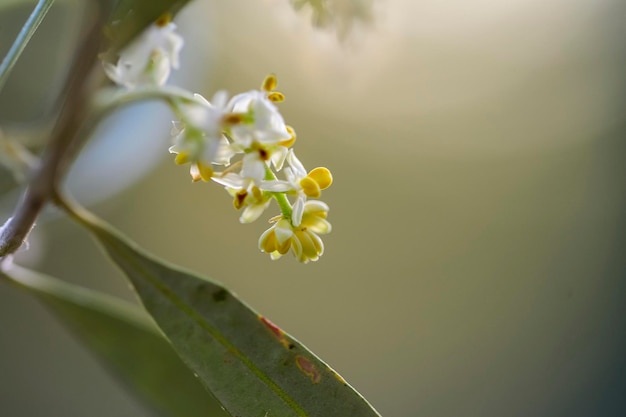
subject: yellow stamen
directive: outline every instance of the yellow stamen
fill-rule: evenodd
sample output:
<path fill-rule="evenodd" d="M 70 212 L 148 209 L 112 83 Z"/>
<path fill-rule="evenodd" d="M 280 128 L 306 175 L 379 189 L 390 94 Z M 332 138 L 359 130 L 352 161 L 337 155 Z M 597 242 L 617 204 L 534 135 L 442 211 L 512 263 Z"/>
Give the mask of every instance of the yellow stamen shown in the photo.
<path fill-rule="evenodd" d="M 222 120 L 225 124 L 227 124 L 234 125 L 242 123 L 244 120 L 245 115 L 241 113 L 230 113 L 225 115 L 224 116 Z"/>
<path fill-rule="evenodd" d="M 240 190 L 234 197 L 233 203 L 234 207 L 238 210 L 242 208 L 245 204 L 245 200 L 248 194 L 246 190 Z"/>
<path fill-rule="evenodd" d="M 317 182 L 313 179 L 307 176 L 300 181 L 300 184 L 302 188 L 304 193 L 308 196 L 313 198 L 317 198 L 321 196 L 321 192 L 320 187 Z"/>
<path fill-rule="evenodd" d="M 202 162 L 198 162 L 198 166 L 201 178 L 204 182 L 209 182 L 214 172 L 211 166 L 203 163 Z"/>
<path fill-rule="evenodd" d="M 156 20 L 155 25 L 159 27 L 164 27 L 168 25 L 172 20 L 173 17 L 171 13 L 167 12 L 163 14 Z"/>
<path fill-rule="evenodd" d="M 271 92 L 267 95 L 267 97 L 268 99 L 273 102 L 283 102 L 285 99 L 284 93 L 283 95 L 282 93 L 275 91 Z"/>
<path fill-rule="evenodd" d="M 189 163 L 188 154 L 184 153 L 178 153 L 175 158 L 175 163 L 178 165 L 182 165 L 187 163 L 188 161 Z"/>
<path fill-rule="evenodd" d="M 253 142 L 251 148 L 257 152 L 258 152 L 260 160 L 267 161 L 271 158 L 271 154 L 267 149 L 263 147 L 263 145 L 257 142 Z"/>
<path fill-rule="evenodd" d="M 277 222 L 283 218 L 283 216 L 282 215 L 278 215 L 273 217 L 268 220 L 269 223 L 273 223 Z"/>
<path fill-rule="evenodd" d="M 275 234 L 272 230 L 265 238 L 263 242 L 261 242 L 261 244 L 262 250 L 268 253 L 274 252 L 277 248 L 278 245 Z"/>
<path fill-rule="evenodd" d="M 291 245 L 291 239 L 287 239 L 281 244 L 278 243 L 278 241 L 276 241 L 277 245 L 276 251 L 278 251 L 281 255 L 285 255 L 289 250 Z"/>
<path fill-rule="evenodd" d="M 272 91 L 276 88 L 277 84 L 277 79 L 275 75 L 273 74 L 269 74 L 265 79 L 263 82 L 261 89 L 268 92 Z"/>
<path fill-rule="evenodd" d="M 289 148 L 290 147 L 295 143 L 296 139 L 296 133 L 294 129 L 290 126 L 286 126 L 286 128 L 291 137 L 285 141 L 279 142 L 279 145 Z"/>
<path fill-rule="evenodd" d="M 213 174 L 213 170 L 211 166 L 200 162 L 191 165 L 190 172 L 193 182 L 197 182 L 201 180 L 205 182 L 209 182 Z"/>
<path fill-rule="evenodd" d="M 243 162 L 242 161 L 238 161 L 236 162 L 225 169 L 222 172 L 218 173 L 220 177 L 223 177 L 229 173 L 234 171 L 242 167 L 243 166 Z"/>
<path fill-rule="evenodd" d="M 333 180 L 331 172 L 327 168 L 323 167 L 317 167 L 310 171 L 307 177 L 311 178 L 318 184 L 320 189 L 323 190 L 327 188 L 332 184 Z"/>
<path fill-rule="evenodd" d="M 258 202 L 262 201 L 263 197 L 263 193 L 262 192 L 257 186 L 253 186 L 251 189 L 252 194 L 255 200 Z"/>

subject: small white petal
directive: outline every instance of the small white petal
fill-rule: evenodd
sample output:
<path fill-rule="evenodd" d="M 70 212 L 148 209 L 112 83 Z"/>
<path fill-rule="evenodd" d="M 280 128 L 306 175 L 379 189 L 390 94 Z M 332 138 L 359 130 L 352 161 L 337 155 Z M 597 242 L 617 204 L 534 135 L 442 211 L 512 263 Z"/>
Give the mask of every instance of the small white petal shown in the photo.
<path fill-rule="evenodd" d="M 228 93 L 224 90 L 219 90 L 214 94 L 212 98 L 211 103 L 214 107 L 221 109 L 225 112 L 227 111 L 228 95 Z"/>
<path fill-rule="evenodd" d="M 212 177 L 212 180 L 217 183 L 223 185 L 227 187 L 238 189 L 245 188 L 244 186 L 245 182 L 243 177 L 238 174 L 233 173 L 229 173 L 223 176 L 217 175 Z"/>
<path fill-rule="evenodd" d="M 264 180 L 259 182 L 259 187 L 260 189 L 273 192 L 285 192 L 293 189 L 292 185 L 289 182 L 280 180 Z"/>
<path fill-rule="evenodd" d="M 307 229 L 315 233 L 320 234 L 327 234 L 331 232 L 332 228 L 331 224 L 327 220 L 322 218 L 317 217 L 312 221 L 307 221 L 306 225 Z"/>
<path fill-rule="evenodd" d="M 282 244 L 293 236 L 293 230 L 289 222 L 285 219 L 280 219 L 274 227 L 275 233 L 276 238 L 279 244 Z"/>
<path fill-rule="evenodd" d="M 278 146 L 274 151 L 272 154 L 271 159 L 272 164 L 273 164 L 277 171 L 281 170 L 288 154 L 288 150 L 286 147 L 282 146 Z"/>
<path fill-rule="evenodd" d="M 306 258 L 302 256 L 303 254 L 303 249 L 302 244 L 299 239 L 292 239 L 292 243 L 291 248 L 296 258 L 301 262 L 306 262 Z"/>
<path fill-rule="evenodd" d="M 296 156 L 293 150 L 294 149 L 290 149 L 287 157 L 287 161 L 294 171 L 295 177 L 303 178 L 307 176 L 307 172 L 303 165 L 300 161 Z"/>
<path fill-rule="evenodd" d="M 323 211 L 328 212 L 329 210 L 329 206 L 325 203 L 323 201 L 317 200 L 308 200 L 305 204 L 305 211 L 308 212 L 316 212 Z"/>
<path fill-rule="evenodd" d="M 257 153 L 248 153 L 243 158 L 243 166 L 241 170 L 241 176 L 245 178 L 253 179 L 257 182 L 261 182 L 265 176 L 266 163 L 262 161 Z"/>
<path fill-rule="evenodd" d="M 240 222 L 245 224 L 250 223 L 258 219 L 263 213 L 270 204 L 270 199 L 266 203 L 262 204 L 256 204 L 245 207 L 244 211 L 240 217 Z"/>
<path fill-rule="evenodd" d="M 211 104 L 205 97 L 198 93 L 194 93 L 193 95 L 195 99 L 199 101 L 200 103 L 205 105 L 210 106 Z"/>
<path fill-rule="evenodd" d="M 300 196 L 296 199 L 296 201 L 293 207 L 292 214 L 292 224 L 296 227 L 300 226 L 302 220 L 304 208 L 304 198 Z"/>
<path fill-rule="evenodd" d="M 264 231 L 260 237 L 258 241 L 258 246 L 261 251 L 265 251 L 264 250 L 265 241 L 270 234 L 273 233 L 273 227 L 270 227 L 270 228 Z"/>
<path fill-rule="evenodd" d="M 313 233 L 309 233 L 309 236 L 312 240 L 315 245 L 319 256 L 323 255 L 324 251 L 324 245 L 322 240 L 317 234 Z"/>

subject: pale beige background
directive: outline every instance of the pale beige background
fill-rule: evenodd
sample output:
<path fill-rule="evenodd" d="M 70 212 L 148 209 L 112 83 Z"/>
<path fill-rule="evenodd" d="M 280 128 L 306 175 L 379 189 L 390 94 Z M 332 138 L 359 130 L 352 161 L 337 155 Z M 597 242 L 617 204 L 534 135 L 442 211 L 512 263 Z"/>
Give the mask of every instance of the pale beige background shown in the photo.
<path fill-rule="evenodd" d="M 306 15 L 293 12 L 287 1 L 238 0 L 223 3 L 198 0 L 180 16 L 179 26 L 189 39 L 182 58 L 185 71 L 172 81 L 210 97 L 220 87 L 233 93 L 256 87 L 268 71 L 277 73 L 287 100 L 280 108 L 299 134 L 296 150 L 307 167 L 329 166 L 336 183 L 324 193 L 334 230 L 325 240 L 327 251 L 319 262 L 303 266 L 288 257 L 277 262 L 258 252 L 255 241 L 268 224 L 240 225 L 226 193 L 213 184 L 190 184 L 186 170 L 175 166 L 167 153 L 167 128 L 153 140 L 164 149 L 160 165 L 131 188 L 93 208 L 155 254 L 224 282 L 249 303 L 312 348 L 369 399 L 383 416 L 621 416 L 626 414 L 626 347 L 624 235 L 625 82 L 624 5 L 620 0 L 430 1 L 390 0 L 375 2 L 373 25 L 359 27 L 340 45 L 332 33 L 312 28 Z M 75 416 L 147 415 L 113 384 L 46 312 L 25 296 L 3 286 L 0 290 L 0 414 L 15 416 L 52 415 Z M 130 298 L 125 282 L 102 262 L 82 231 L 65 221 L 51 221 L 37 228 L 39 267 L 69 280 Z M 98 173 L 104 181 L 122 166 Z"/>

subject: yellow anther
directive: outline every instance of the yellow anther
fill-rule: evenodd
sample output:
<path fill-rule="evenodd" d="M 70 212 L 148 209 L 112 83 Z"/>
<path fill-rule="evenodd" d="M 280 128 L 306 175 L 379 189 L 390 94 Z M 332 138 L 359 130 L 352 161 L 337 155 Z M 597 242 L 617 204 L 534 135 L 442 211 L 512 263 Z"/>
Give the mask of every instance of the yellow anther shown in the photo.
<path fill-rule="evenodd" d="M 331 185 L 333 180 L 331 172 L 327 168 L 323 167 L 317 167 L 310 171 L 307 176 L 315 181 L 318 185 L 321 190 L 323 190 L 327 188 Z"/>
<path fill-rule="evenodd" d="M 226 124 L 234 125 L 242 123 L 244 121 L 245 115 L 241 113 L 229 113 L 225 115 L 224 114 L 222 121 Z"/>
<path fill-rule="evenodd" d="M 172 20 L 172 14 L 168 12 L 167 12 L 163 14 L 156 20 L 155 25 L 159 27 L 164 27 L 168 25 Z"/>
<path fill-rule="evenodd" d="M 265 239 L 261 242 L 261 249 L 267 253 L 271 253 L 273 252 L 277 249 L 278 243 L 275 234 L 272 229 L 272 231 L 266 235 Z"/>
<path fill-rule="evenodd" d="M 253 186 L 251 189 L 252 195 L 257 203 L 263 200 L 263 194 L 261 190 L 256 186 Z"/>
<path fill-rule="evenodd" d="M 317 182 L 313 179 L 307 176 L 300 181 L 300 185 L 304 193 L 309 197 L 315 198 L 319 198 L 321 194 L 321 189 Z"/>
<path fill-rule="evenodd" d="M 213 170 L 211 166 L 198 161 L 197 163 L 193 164 L 190 170 L 190 174 L 193 182 L 197 182 L 201 180 L 205 182 L 209 182 L 213 174 Z"/>
<path fill-rule="evenodd" d="M 253 142 L 251 146 L 252 150 L 258 152 L 260 160 L 267 161 L 271 158 L 271 154 L 264 146 L 257 142 Z"/>
<path fill-rule="evenodd" d="M 278 246 L 276 250 L 282 255 L 284 255 L 289 251 L 291 244 L 291 240 L 289 239 L 288 239 L 281 244 L 278 244 Z"/>
<path fill-rule="evenodd" d="M 269 74 L 265 79 L 263 82 L 261 89 L 267 92 L 273 91 L 277 86 L 277 79 L 275 75 L 273 74 Z"/>
<path fill-rule="evenodd" d="M 291 137 L 285 141 L 279 142 L 279 145 L 289 148 L 290 147 L 295 143 L 296 139 L 296 133 L 294 129 L 290 126 L 286 126 L 286 128 Z"/>
<path fill-rule="evenodd" d="M 268 93 L 267 97 L 270 101 L 275 102 L 282 102 L 286 99 L 285 98 L 284 94 L 281 93 L 276 91 L 271 91 L 273 92 Z"/>
<path fill-rule="evenodd" d="M 198 162 L 198 166 L 200 174 L 201 179 L 205 182 L 209 182 L 214 172 L 211 166 L 200 162 Z"/>
<path fill-rule="evenodd" d="M 175 163 L 178 165 L 182 165 L 187 163 L 188 161 L 189 163 L 188 154 L 184 153 L 178 153 L 175 158 Z"/>
<path fill-rule="evenodd" d="M 238 210 L 242 208 L 245 204 L 245 200 L 248 194 L 246 190 L 242 190 L 238 192 L 237 192 L 234 197 L 233 202 L 234 207 Z"/>

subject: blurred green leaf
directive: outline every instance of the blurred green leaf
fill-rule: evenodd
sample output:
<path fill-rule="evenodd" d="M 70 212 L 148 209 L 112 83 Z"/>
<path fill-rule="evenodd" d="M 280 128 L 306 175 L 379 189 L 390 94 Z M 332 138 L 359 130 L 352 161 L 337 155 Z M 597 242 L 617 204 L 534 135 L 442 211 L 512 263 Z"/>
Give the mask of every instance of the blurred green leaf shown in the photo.
<path fill-rule="evenodd" d="M 147 315 L 141 309 L 121 300 L 69 284 L 54 278 L 13 265 L 4 272 L 13 283 L 35 295 L 56 314 L 97 357 L 114 374 L 149 407 L 164 416 L 206 417 L 226 415 L 212 395 L 208 393 L 176 354 Z"/>
<path fill-rule="evenodd" d="M 379 415 L 367 402 L 334 371 L 297 341 L 257 313 L 222 286 L 206 278 L 197 276 L 161 261 L 146 253 L 111 228 L 81 209 L 71 208 L 70 213 L 93 233 L 114 261 L 129 278 L 143 303 L 178 353 L 231 414 L 235 416 L 277 416 L 362 417 Z"/>

